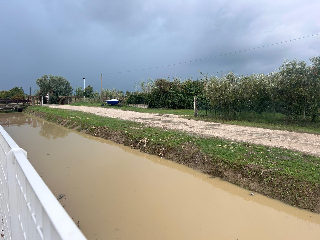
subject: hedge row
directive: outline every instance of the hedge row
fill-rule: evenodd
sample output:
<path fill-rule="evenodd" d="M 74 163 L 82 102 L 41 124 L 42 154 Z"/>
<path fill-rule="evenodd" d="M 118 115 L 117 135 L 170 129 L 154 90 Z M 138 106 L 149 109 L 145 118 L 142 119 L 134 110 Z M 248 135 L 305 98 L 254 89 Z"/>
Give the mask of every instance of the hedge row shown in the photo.
<path fill-rule="evenodd" d="M 209 103 L 212 110 L 219 111 L 220 114 L 231 117 L 242 112 L 252 112 L 257 113 L 268 112 L 281 113 L 285 115 L 289 121 L 300 117 L 307 118 L 314 122 L 318 118 L 320 110 L 320 57 L 309 58 L 312 64 L 308 65 L 303 61 L 294 60 L 290 61 L 286 60 L 277 71 L 266 75 L 262 74 L 255 74 L 248 76 L 239 76 L 231 72 L 222 77 L 210 76 L 212 77 L 204 76 L 199 80 L 194 81 L 191 79 L 183 80 L 176 78 L 172 81 L 169 79 L 159 79 L 141 83 L 141 91 L 126 94 L 126 102 L 129 104 L 147 104 L 152 108 L 193 109 L 193 99 L 196 95 L 201 103 L 205 104 Z"/>
<path fill-rule="evenodd" d="M 214 77 L 206 78 L 206 96 L 209 100 L 212 108 L 218 110 L 226 115 L 233 115 L 242 112 L 253 112 L 257 113 L 268 112 L 276 112 L 284 114 L 290 120 L 300 117 L 307 118 L 314 122 L 319 115 L 320 105 L 320 57 L 315 57 L 310 59 L 312 63 L 309 67 L 304 61 L 292 60 L 294 61 L 285 61 L 280 67 L 278 72 L 274 72 L 266 75 L 260 74 L 256 74 L 249 76 L 237 76 L 231 72 L 222 78 Z"/>
<path fill-rule="evenodd" d="M 194 81 L 190 79 L 183 81 L 180 79 L 176 78 L 172 81 L 165 79 L 158 79 L 154 81 L 150 81 L 146 84 L 145 82 L 141 84 L 142 92 L 135 92 L 128 95 L 126 101 L 129 104 L 148 104 L 150 108 L 160 108 L 183 109 L 189 109 L 193 107 L 194 96 L 202 96 L 204 92 L 204 82 L 201 80 Z"/>

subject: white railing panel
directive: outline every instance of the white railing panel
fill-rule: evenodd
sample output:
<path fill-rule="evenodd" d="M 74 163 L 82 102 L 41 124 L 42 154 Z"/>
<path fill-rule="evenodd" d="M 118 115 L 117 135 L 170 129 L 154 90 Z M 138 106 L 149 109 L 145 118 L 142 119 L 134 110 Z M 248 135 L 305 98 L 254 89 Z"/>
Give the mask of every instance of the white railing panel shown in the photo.
<path fill-rule="evenodd" d="M 27 159 L 27 153 L 17 145 L 4 129 L 0 125 L 0 212 L 2 221 L 1 224 L 1 236 L 3 239 L 22 240 L 70 240 L 68 239 L 86 240 L 84 236 L 48 188 Z"/>

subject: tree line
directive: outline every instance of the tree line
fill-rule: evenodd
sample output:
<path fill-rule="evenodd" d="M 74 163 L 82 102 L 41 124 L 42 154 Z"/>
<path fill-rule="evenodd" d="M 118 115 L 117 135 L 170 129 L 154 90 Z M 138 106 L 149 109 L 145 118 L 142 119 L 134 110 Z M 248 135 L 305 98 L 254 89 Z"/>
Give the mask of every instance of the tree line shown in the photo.
<path fill-rule="evenodd" d="M 182 80 L 178 78 L 171 79 L 164 79 L 150 80 L 140 83 L 140 91 L 133 92 L 127 96 L 127 103 L 144 103 L 153 108 L 193 108 L 193 97 L 196 96 L 201 104 L 213 111 L 217 112 L 225 118 L 231 119 L 241 113 L 248 112 L 260 114 L 263 112 L 278 113 L 284 114 L 288 120 L 293 120 L 301 117 L 305 119 L 309 119 L 314 122 L 318 118 L 320 111 L 320 56 L 311 58 L 310 57 L 311 65 L 307 65 L 304 61 L 294 60 L 285 60 L 277 71 L 267 74 L 237 75 L 231 72 L 221 77 L 202 75 L 201 78 L 194 81 L 191 79 Z"/>
<path fill-rule="evenodd" d="M 304 61 L 294 60 L 291 61 L 287 60 L 280 66 L 279 71 L 270 73 L 266 75 L 262 74 L 255 74 L 248 76 L 238 76 L 231 72 L 222 77 L 203 77 L 206 84 L 205 94 L 212 108 L 227 116 L 235 115 L 241 112 L 253 112 L 257 113 L 268 112 L 281 113 L 285 115 L 289 121 L 300 117 L 307 118 L 314 122 L 319 115 L 320 105 L 320 57 L 314 57 L 309 59 L 312 64 L 308 66 Z"/>
<path fill-rule="evenodd" d="M 49 99 L 50 103 L 58 103 L 59 96 L 72 96 L 74 91 L 75 96 L 91 98 L 94 97 L 95 94 L 92 86 L 88 85 L 84 90 L 80 87 L 76 87 L 75 92 L 70 83 L 70 82 L 63 77 L 60 76 L 44 75 L 42 77 L 36 80 L 36 84 L 38 85 L 39 89 L 35 93 L 36 96 L 42 96 L 44 97 L 48 95 L 50 96 Z M 0 91 L 0 99 L 25 99 L 28 95 L 24 93 L 22 87 L 15 87 L 10 90 L 6 91 Z M 46 98 L 44 98 L 45 104 L 46 102 Z"/>
<path fill-rule="evenodd" d="M 38 85 L 39 89 L 36 93 L 35 95 L 40 96 L 45 96 L 49 95 L 49 103 L 54 104 L 58 103 L 59 101 L 59 96 L 72 96 L 74 90 L 68 80 L 61 76 L 43 75 L 42 77 L 36 80 L 36 84 Z M 75 96 L 91 98 L 95 95 L 94 94 L 93 87 L 89 85 L 84 90 L 80 87 L 76 87 L 75 92 Z M 47 103 L 47 98 L 44 98 L 44 103 Z"/>
<path fill-rule="evenodd" d="M 239 114 L 250 112 L 260 114 L 263 112 L 278 113 L 284 114 L 288 120 L 293 120 L 297 118 L 309 119 L 314 122 L 318 117 L 320 113 L 320 56 L 310 58 L 311 64 L 307 66 L 306 62 L 297 60 L 285 60 L 283 64 L 274 72 L 268 74 L 236 75 L 232 71 L 220 77 L 202 75 L 197 81 L 190 78 L 184 80 L 180 78 L 148 80 L 140 82 L 139 89 L 133 92 L 125 92 L 114 89 L 111 90 L 107 89 L 102 90 L 102 96 L 97 92 L 93 92 L 93 87 L 89 85 L 84 91 L 80 86 L 75 89 L 75 95 L 77 96 L 90 98 L 98 102 L 104 99 L 116 98 L 127 104 L 146 104 L 151 108 L 193 109 L 193 102 L 195 95 L 200 104 L 213 111 L 217 112 L 223 117 L 232 119 Z M 57 103 L 59 96 L 71 96 L 73 92 L 70 82 L 60 76 L 45 75 L 35 81 L 39 88 L 36 95 L 43 96 L 50 95 L 50 103 Z M 22 98 L 25 96 L 22 88 L 16 87 L 8 91 L 0 91 L 0 98 Z"/>

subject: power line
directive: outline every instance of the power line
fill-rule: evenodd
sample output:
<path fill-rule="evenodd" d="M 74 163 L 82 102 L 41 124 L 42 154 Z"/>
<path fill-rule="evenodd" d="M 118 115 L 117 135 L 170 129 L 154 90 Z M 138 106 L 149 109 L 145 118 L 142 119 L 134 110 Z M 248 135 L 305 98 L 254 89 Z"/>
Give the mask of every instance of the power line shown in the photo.
<path fill-rule="evenodd" d="M 227 53 L 218 54 L 213 56 L 196 59 L 192 60 L 182 61 L 177 63 L 160 65 L 155 67 L 147 67 L 139 69 L 121 71 L 115 72 L 111 72 L 107 73 L 107 75 L 111 75 L 127 73 L 142 71 L 159 69 L 160 68 L 172 67 L 173 66 L 191 63 L 210 59 L 217 58 L 225 56 L 235 54 L 239 54 L 248 51 L 252 51 L 269 47 L 281 44 L 289 43 L 295 41 L 317 36 L 320 34 L 318 33 L 310 35 L 301 37 L 288 40 L 281 41 L 274 43 L 268 44 L 261 46 L 246 49 Z"/>

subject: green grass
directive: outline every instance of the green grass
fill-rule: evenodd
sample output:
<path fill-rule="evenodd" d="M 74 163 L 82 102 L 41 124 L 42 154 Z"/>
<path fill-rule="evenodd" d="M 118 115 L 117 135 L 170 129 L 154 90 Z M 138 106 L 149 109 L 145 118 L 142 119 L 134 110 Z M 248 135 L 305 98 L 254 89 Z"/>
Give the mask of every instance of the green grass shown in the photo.
<path fill-rule="evenodd" d="M 112 130 L 119 131 L 125 134 L 130 138 L 136 140 L 146 139 L 149 144 L 162 146 L 166 148 L 173 148 L 180 149 L 184 143 L 191 142 L 195 144 L 201 152 L 205 153 L 211 157 L 212 161 L 220 161 L 229 164 L 235 164 L 238 166 L 256 166 L 267 171 L 271 171 L 276 175 L 287 175 L 299 180 L 315 183 L 320 183 L 320 158 L 293 151 L 280 148 L 275 148 L 243 143 L 238 143 L 216 138 L 205 138 L 194 136 L 181 132 L 164 130 L 157 128 L 152 128 L 133 122 L 103 117 L 76 111 L 71 111 L 41 107 L 31 107 L 27 110 L 32 110 L 49 114 L 53 120 L 58 117 L 60 117 L 74 121 L 83 128 L 89 129 L 94 127 L 105 126 Z"/>
<path fill-rule="evenodd" d="M 214 158 L 220 158 L 231 164 L 236 163 L 244 166 L 249 165 L 254 165 L 266 170 L 267 171 L 273 171 L 277 174 L 285 174 L 300 180 L 312 182 L 316 183 L 320 183 L 320 158 L 318 157 L 307 155 L 303 153 L 293 151 L 280 148 L 273 148 L 264 146 L 242 143 L 237 143 L 223 140 L 199 138 L 195 141 L 202 150 Z"/>

